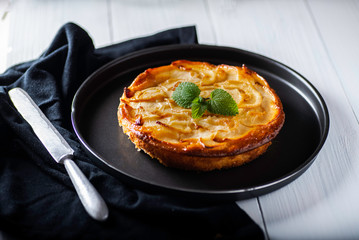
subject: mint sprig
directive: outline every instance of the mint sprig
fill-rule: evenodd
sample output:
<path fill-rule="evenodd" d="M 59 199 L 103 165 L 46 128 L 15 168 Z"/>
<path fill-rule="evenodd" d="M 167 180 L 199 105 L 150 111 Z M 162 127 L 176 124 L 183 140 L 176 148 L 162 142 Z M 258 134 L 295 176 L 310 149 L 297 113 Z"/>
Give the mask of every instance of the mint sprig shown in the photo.
<path fill-rule="evenodd" d="M 239 113 L 237 104 L 229 93 L 222 89 L 216 89 L 211 92 L 210 98 L 204 98 L 200 96 L 200 90 L 196 84 L 189 82 L 181 82 L 176 88 L 172 95 L 172 97 L 177 104 L 182 107 L 187 108 L 191 108 L 193 118 L 199 118 L 203 115 L 206 110 L 214 114 L 219 114 L 229 116 L 234 116 Z"/>

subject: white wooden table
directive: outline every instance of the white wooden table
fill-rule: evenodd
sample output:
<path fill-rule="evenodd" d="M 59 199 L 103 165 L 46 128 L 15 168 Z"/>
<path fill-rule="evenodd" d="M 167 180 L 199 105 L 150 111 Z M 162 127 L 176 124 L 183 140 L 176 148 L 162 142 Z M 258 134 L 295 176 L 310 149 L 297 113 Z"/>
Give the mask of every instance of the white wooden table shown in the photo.
<path fill-rule="evenodd" d="M 359 0 L 299 0 L 295 1 L 281 0 L 232 0 L 125 0 L 121 1 L 109 0 L 12 0 L 0 0 L 0 72 L 14 64 L 38 57 L 49 44 L 57 31 L 65 23 L 71 21 L 78 24 L 88 31 L 97 48 L 132 38 L 152 34 L 170 28 L 189 25 L 196 25 L 200 43 L 235 47 L 259 53 L 284 63 L 302 74 L 317 88 L 324 98 L 328 106 L 330 114 L 330 129 L 328 139 L 313 165 L 299 178 L 292 183 L 270 194 L 237 203 L 263 228 L 268 239 L 359 239 L 359 77 Z"/>

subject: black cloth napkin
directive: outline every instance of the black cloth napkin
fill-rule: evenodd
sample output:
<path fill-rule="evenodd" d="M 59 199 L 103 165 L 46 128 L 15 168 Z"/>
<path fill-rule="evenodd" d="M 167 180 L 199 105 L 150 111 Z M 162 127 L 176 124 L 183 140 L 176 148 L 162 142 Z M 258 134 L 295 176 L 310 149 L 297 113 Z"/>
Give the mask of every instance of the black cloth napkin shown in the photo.
<path fill-rule="evenodd" d="M 82 149 L 72 129 L 70 119 L 70 107 L 73 96 L 80 85 L 91 73 L 109 61 L 134 51 L 150 47 L 171 44 L 196 44 L 197 40 L 195 27 L 185 27 L 166 31 L 150 36 L 131 40 L 102 48 L 96 49 L 87 33 L 76 24 L 68 23 L 60 29 L 49 47 L 38 59 L 13 66 L 0 76 L 0 230 L 16 238 L 33 239 L 218 239 L 263 239 L 263 231 L 234 202 L 218 204 L 190 200 L 133 189 L 94 165 Z M 104 198 L 110 210 L 109 218 L 104 222 L 95 221 L 87 215 L 63 166 L 54 162 L 51 157 L 34 134 L 31 128 L 21 117 L 13 106 L 6 92 L 13 87 L 20 87 L 26 90 L 75 151 L 75 160 L 80 168 Z"/>

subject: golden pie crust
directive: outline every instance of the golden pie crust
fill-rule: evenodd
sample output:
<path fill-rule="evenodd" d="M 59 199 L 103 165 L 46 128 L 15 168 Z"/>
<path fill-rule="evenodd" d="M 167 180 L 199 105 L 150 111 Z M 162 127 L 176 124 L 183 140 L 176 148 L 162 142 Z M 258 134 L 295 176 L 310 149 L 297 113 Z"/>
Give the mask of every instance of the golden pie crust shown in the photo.
<path fill-rule="evenodd" d="M 239 166 L 256 158 L 265 152 L 284 124 L 285 116 L 281 101 L 275 92 L 261 76 L 244 66 L 215 65 L 205 62 L 196 62 L 184 60 L 178 60 L 169 65 L 148 69 L 136 77 L 130 86 L 125 88 L 118 109 L 118 121 L 124 132 L 136 146 L 166 166 L 188 170 L 205 171 Z M 181 82 L 193 82 L 201 89 L 200 97 L 208 98 L 213 90 L 218 88 L 226 90 L 231 95 L 238 105 L 239 113 L 235 116 L 225 116 L 210 113 L 206 111 L 201 118 L 193 119 L 191 115 L 191 109 L 186 109 L 178 106 L 172 98 L 172 93 Z"/>

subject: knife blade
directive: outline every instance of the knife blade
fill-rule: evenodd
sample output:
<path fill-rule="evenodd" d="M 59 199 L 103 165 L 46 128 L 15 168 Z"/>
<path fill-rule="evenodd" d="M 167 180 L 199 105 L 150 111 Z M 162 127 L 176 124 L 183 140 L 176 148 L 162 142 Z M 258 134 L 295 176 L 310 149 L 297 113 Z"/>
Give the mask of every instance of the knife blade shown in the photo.
<path fill-rule="evenodd" d="M 98 192 L 78 167 L 72 159 L 73 157 L 74 151 L 53 125 L 51 123 L 27 93 L 22 88 L 14 88 L 8 91 L 9 96 L 13 104 L 24 119 L 28 122 L 39 139 L 56 162 L 64 164 L 77 193 L 85 209 L 91 217 L 97 220 L 102 221 L 106 220 L 108 216 L 108 209 L 105 202 Z"/>

